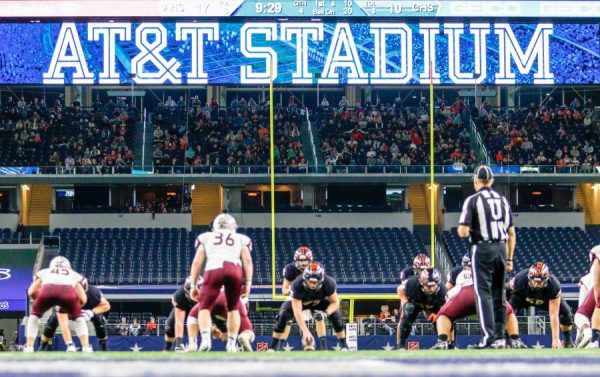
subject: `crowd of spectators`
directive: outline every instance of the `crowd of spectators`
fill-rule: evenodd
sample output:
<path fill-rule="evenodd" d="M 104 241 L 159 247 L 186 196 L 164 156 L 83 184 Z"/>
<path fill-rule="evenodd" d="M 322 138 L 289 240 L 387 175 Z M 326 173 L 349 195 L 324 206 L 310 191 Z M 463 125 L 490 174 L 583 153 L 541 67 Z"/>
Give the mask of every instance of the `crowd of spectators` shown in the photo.
<path fill-rule="evenodd" d="M 131 167 L 134 157 L 134 153 L 131 147 L 132 134 L 137 117 L 136 109 L 128 107 L 122 98 L 116 104 L 111 100 L 105 104 L 95 103 L 93 108 L 82 108 L 79 102 L 72 103 L 70 107 L 65 107 L 61 101 L 57 100 L 50 106 L 42 99 L 34 98 L 29 101 L 22 97 L 18 99 L 8 96 L 0 108 L 0 137 L 3 145 L 0 162 L 4 166 L 39 166 L 49 173 L 59 172 L 70 173 L 76 170 L 78 174 L 109 173 L 114 169 L 119 173 Z"/>
<path fill-rule="evenodd" d="M 191 212 L 191 197 L 187 194 L 183 196 L 183 202 L 180 194 L 173 195 L 167 195 L 165 196 L 161 195 L 149 200 L 140 199 L 135 205 L 129 202 L 125 203 L 125 211 L 129 213 L 149 213 L 153 214 L 182 213 L 186 213 Z"/>
<path fill-rule="evenodd" d="M 153 157 L 155 169 L 167 168 L 177 171 L 183 167 L 199 168 L 213 166 L 265 166 L 269 164 L 270 155 L 269 128 L 269 110 L 267 101 L 258 103 L 251 98 L 247 101 L 243 98 L 235 98 L 228 108 L 223 108 L 215 98 L 203 105 L 196 95 L 188 108 L 172 100 L 158 107 L 153 116 Z M 274 153 L 275 165 L 301 168 L 307 165 L 302 146 L 300 130 L 302 120 L 299 106 L 291 96 L 287 107 L 277 106 L 274 110 Z"/>
<path fill-rule="evenodd" d="M 368 97 L 364 103 L 358 103 L 352 108 L 344 96 L 333 108 L 325 96 L 317 113 L 316 120 L 321 134 L 321 151 L 326 165 L 330 167 L 338 165 L 347 166 L 358 165 L 377 166 L 389 165 L 404 166 L 429 164 L 429 105 L 427 100 L 423 97 L 417 107 L 403 106 L 400 97 L 396 98 L 393 103 L 384 104 L 377 100 L 373 102 Z M 440 98 L 436 103 L 434 115 L 435 155 L 435 164 L 454 165 L 461 168 L 477 164 L 477 155 L 470 147 L 470 135 L 464 118 L 465 104 L 459 97 L 452 106 L 447 106 L 444 99 Z"/>
<path fill-rule="evenodd" d="M 495 163 L 501 165 L 554 165 L 560 172 L 575 168 L 581 173 L 592 173 L 599 164 L 597 150 L 600 143 L 600 114 L 596 113 L 591 98 L 584 102 L 576 98 L 568 104 L 559 105 L 551 95 L 541 104 L 532 103 L 525 108 L 494 110 L 490 108 L 479 108 L 479 128 Z"/>

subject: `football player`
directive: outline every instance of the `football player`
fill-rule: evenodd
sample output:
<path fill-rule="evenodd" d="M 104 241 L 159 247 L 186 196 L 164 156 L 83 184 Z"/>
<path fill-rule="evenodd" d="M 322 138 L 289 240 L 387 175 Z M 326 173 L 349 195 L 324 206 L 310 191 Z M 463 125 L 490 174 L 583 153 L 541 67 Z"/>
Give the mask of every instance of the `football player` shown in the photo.
<path fill-rule="evenodd" d="M 416 275 L 420 275 L 420 272 L 426 269 L 431 267 L 431 260 L 427 254 L 423 253 L 419 253 L 413 260 L 413 265 L 403 269 L 400 274 L 400 278 L 401 284 L 397 286 L 397 294 L 400 295 L 403 288 L 403 284 L 411 277 Z M 400 342 L 400 335 L 401 331 L 399 322 L 397 327 L 396 338 L 397 344 L 401 343 Z"/>
<path fill-rule="evenodd" d="M 578 348 L 584 348 L 591 342 L 592 332 L 590 321 L 595 307 L 595 296 L 593 290 L 593 277 L 591 272 L 581 278 L 579 282 L 579 293 L 578 308 L 574 316 L 574 321 L 577 328 L 577 334 L 575 342 L 575 346 Z"/>
<path fill-rule="evenodd" d="M 82 308 L 82 314 L 86 322 L 92 322 L 102 351 L 107 351 L 107 341 L 108 337 L 105 325 L 106 321 L 103 314 L 110 310 L 110 304 L 97 287 L 84 282 L 83 286 L 86 292 L 87 302 Z M 60 307 L 58 310 L 54 310 L 48 319 L 45 326 L 38 350 L 43 351 L 47 350 L 49 343 L 53 338 L 59 323 L 66 323 L 68 326 L 61 326 L 61 331 L 67 345 L 72 345 L 72 351 L 75 350 L 71 340 L 71 334 L 68 325 L 68 314 L 64 312 Z"/>
<path fill-rule="evenodd" d="M 508 301 L 515 311 L 532 306 L 541 308 L 548 311 L 550 319 L 552 332 L 552 348 L 562 348 L 559 332 L 559 324 L 563 333 L 564 341 L 564 347 L 569 348 L 573 348 L 573 341 L 571 337 L 571 332 L 573 321 L 573 316 L 570 308 L 561 296 L 561 290 L 559 281 L 550 273 L 547 265 L 541 262 L 537 262 L 529 268 L 517 273 L 507 284 L 507 293 Z"/>
<path fill-rule="evenodd" d="M 456 268 L 449 273 L 447 287 L 451 287 L 447 294 L 447 301 L 439 311 L 437 316 L 436 327 L 438 334 L 438 341 L 431 349 L 450 349 L 454 348 L 452 344 L 455 340 L 453 332 L 453 322 L 461 318 L 476 314 L 475 290 L 474 292 L 470 257 L 466 253 L 462 260 L 463 270 L 456 274 L 455 273 Z M 518 323 L 512 307 L 507 303 L 506 307 L 507 317 L 507 321 L 506 326 L 511 348 L 527 348 L 520 338 L 518 328 Z M 500 342 L 499 346 L 504 346 Z"/>
<path fill-rule="evenodd" d="M 173 307 L 166 321 L 165 334 L 165 351 L 169 351 L 173 348 L 174 352 L 184 352 L 185 350 L 183 343 L 184 327 L 185 318 L 191 310 L 197 303 L 190 297 L 191 283 L 192 282 L 191 277 L 187 277 L 183 285 L 172 295 L 172 301 L 171 299 Z M 198 280 L 196 285 L 202 284 L 201 280 Z"/>
<path fill-rule="evenodd" d="M 600 343 L 600 244 L 591 249 L 590 253 L 591 265 L 592 263 L 591 270 L 593 278 L 593 289 L 595 297 L 595 308 L 592 317 L 592 321 L 591 325 L 592 329 L 592 333 L 591 342 L 596 345 Z"/>
<path fill-rule="evenodd" d="M 199 302 L 200 310 L 198 317 L 202 340 L 200 346 L 200 351 L 208 351 L 211 347 L 211 334 L 212 324 L 210 311 L 224 286 L 227 299 L 227 307 L 228 311 L 227 320 L 228 339 L 226 347 L 227 352 L 237 352 L 237 339 L 240 326 L 240 314 L 236 307 L 241 295 L 249 296 L 253 274 L 253 267 L 251 255 L 252 243 L 249 237 L 242 234 L 237 233 L 237 224 L 234 218 L 228 214 L 219 214 L 213 222 L 213 230 L 199 235 L 195 241 L 196 253 L 193 261 L 190 274 L 193 282 L 198 280 L 200 272 L 204 266 L 204 280 Z M 196 299 L 198 292 L 194 283 L 191 289 L 190 294 L 192 299 Z M 245 284 L 242 292 L 242 281 L 245 275 Z"/>
<path fill-rule="evenodd" d="M 30 353 L 34 351 L 33 347 L 39 331 L 39 323 L 42 316 L 47 310 L 55 306 L 59 306 L 68 313 L 74 319 L 76 331 L 82 345 L 82 351 L 86 353 L 94 352 L 89 344 L 88 329 L 87 324 L 82 315 L 81 307 L 86 304 L 87 298 L 83 284 L 84 278 L 79 274 L 71 269 L 71 264 L 65 257 L 59 256 L 52 259 L 48 268 L 37 272 L 31 285 L 28 290 L 28 296 L 34 300 L 31 314 L 27 320 L 26 331 L 27 340 L 23 352 Z"/>
<path fill-rule="evenodd" d="M 213 321 L 212 336 L 213 338 L 227 341 L 227 335 L 226 320 L 227 316 L 226 299 L 224 292 L 221 292 L 211 310 L 211 317 Z M 238 341 L 243 351 L 252 352 L 252 346 L 251 344 L 254 340 L 255 336 L 251 322 L 248 316 L 246 304 L 249 303 L 247 297 L 241 297 L 237 307 L 240 313 L 240 325 Z M 198 314 L 201 306 L 197 303 L 190 312 L 187 318 L 188 340 L 188 345 L 185 351 L 192 352 L 197 350 L 198 320 Z"/>
<path fill-rule="evenodd" d="M 413 265 L 403 269 L 400 274 L 400 278 L 401 282 L 405 282 L 407 280 L 412 276 L 419 275 L 421 271 L 431 267 L 431 258 L 424 253 L 418 253 L 413 260 Z"/>
<path fill-rule="evenodd" d="M 312 261 L 306 268 L 301 276 L 295 279 L 291 286 L 291 293 L 292 300 L 285 302 L 280 313 L 280 331 L 293 315 L 302 334 L 302 343 L 306 345 L 315 345 L 314 339 L 304 319 L 303 311 L 308 309 L 317 323 L 328 318 L 333 328 L 338 339 L 341 350 L 348 350 L 345 331 L 345 325 L 339 310 L 340 304 L 337 293 L 335 280 L 331 277 L 326 275 L 323 267 L 320 263 Z M 321 342 L 322 349 L 326 349 L 326 342 Z M 283 310 L 284 308 L 291 306 L 291 310 Z"/>
<path fill-rule="evenodd" d="M 402 350 L 407 348 L 407 340 L 412 328 L 412 326 L 419 313 L 424 312 L 426 318 L 432 322 L 435 322 L 438 311 L 444 305 L 447 292 L 446 286 L 441 285 L 441 275 L 435 268 L 429 268 L 421 271 L 420 275 L 411 277 L 403 284 L 399 294 L 402 306 L 402 312 L 399 327 L 399 339 L 396 348 Z"/>
<path fill-rule="evenodd" d="M 283 270 L 283 275 L 282 294 L 285 296 L 289 296 L 292 282 L 299 276 L 301 276 L 304 270 L 313 259 L 313 254 L 311 249 L 305 246 L 302 246 L 294 251 L 294 262 L 286 265 Z M 269 350 L 280 350 L 285 343 L 288 337 L 293 320 L 292 318 L 286 323 L 283 332 L 273 331 L 272 339 L 269 345 Z M 279 314 L 275 319 L 275 330 L 280 330 L 280 326 L 276 326 L 279 322 Z M 289 297 L 287 301 L 291 301 L 291 297 Z"/>
<path fill-rule="evenodd" d="M 457 280 L 458 276 L 462 274 L 464 277 L 463 271 L 470 271 L 472 268 L 472 264 L 470 256 L 471 254 L 467 253 L 462 256 L 461 265 L 453 268 L 447 275 L 446 287 L 448 290 L 448 296 L 450 297 L 453 295 L 452 290 L 457 284 Z"/>

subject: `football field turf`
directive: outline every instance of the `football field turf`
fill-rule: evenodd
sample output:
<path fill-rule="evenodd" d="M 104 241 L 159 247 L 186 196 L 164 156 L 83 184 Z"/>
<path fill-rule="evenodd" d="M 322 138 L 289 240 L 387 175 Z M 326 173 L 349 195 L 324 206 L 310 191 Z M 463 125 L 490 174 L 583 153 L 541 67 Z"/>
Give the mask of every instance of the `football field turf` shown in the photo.
<path fill-rule="evenodd" d="M 14 353 L 0 353 L 0 376 L 104 376 L 108 377 L 129 376 L 215 376 L 219 375 L 238 376 L 335 376 L 543 376 L 600 376 L 600 350 L 574 350 L 528 349 L 521 350 L 393 351 L 319 352 L 242 353 L 232 354 L 221 352 L 179 354 L 158 352 L 97 352 L 90 355 L 78 353 L 51 352 L 30 354 Z"/>

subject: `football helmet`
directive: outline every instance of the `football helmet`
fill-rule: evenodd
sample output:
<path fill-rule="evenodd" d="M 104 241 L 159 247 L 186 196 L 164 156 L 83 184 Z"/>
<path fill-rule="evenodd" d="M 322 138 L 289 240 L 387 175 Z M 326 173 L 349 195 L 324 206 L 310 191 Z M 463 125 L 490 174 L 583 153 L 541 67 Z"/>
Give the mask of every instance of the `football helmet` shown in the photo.
<path fill-rule="evenodd" d="M 430 267 L 431 267 L 431 259 L 424 253 L 419 253 L 413 260 L 413 267 L 416 275 L 419 275 L 421 271 Z"/>
<path fill-rule="evenodd" d="M 472 265 L 472 263 L 471 258 L 469 253 L 467 253 L 463 255 L 462 260 L 462 264 L 463 268 L 466 267 L 471 267 Z"/>
<path fill-rule="evenodd" d="M 302 275 L 303 283 L 306 288 L 312 290 L 316 290 L 320 289 L 323 283 L 325 276 L 324 267 L 320 263 L 316 262 L 311 262 L 305 269 Z M 316 286 L 312 286 L 308 283 L 316 283 Z"/>
<path fill-rule="evenodd" d="M 419 276 L 419 280 L 422 287 L 422 290 L 425 294 L 430 295 L 437 293 L 439 291 L 441 282 L 441 276 L 438 270 L 430 267 L 422 271 Z"/>
<path fill-rule="evenodd" d="M 550 276 L 549 269 L 543 262 L 537 262 L 530 267 L 528 271 L 528 275 L 529 283 L 530 287 L 534 289 L 540 289 L 546 286 Z"/>
<path fill-rule="evenodd" d="M 50 261 L 49 267 L 52 268 L 62 268 L 66 269 L 71 270 L 71 266 L 70 261 L 66 258 L 62 256 L 57 256 Z"/>
<path fill-rule="evenodd" d="M 228 214 L 219 214 L 214 220 L 212 226 L 213 231 L 224 230 L 228 230 L 232 232 L 236 232 L 238 226 L 236 221 L 234 217 Z"/>
<path fill-rule="evenodd" d="M 306 246 L 302 246 L 295 250 L 294 255 L 294 261 L 295 267 L 299 270 L 303 271 L 313 259 L 313 255 L 312 250 Z"/>

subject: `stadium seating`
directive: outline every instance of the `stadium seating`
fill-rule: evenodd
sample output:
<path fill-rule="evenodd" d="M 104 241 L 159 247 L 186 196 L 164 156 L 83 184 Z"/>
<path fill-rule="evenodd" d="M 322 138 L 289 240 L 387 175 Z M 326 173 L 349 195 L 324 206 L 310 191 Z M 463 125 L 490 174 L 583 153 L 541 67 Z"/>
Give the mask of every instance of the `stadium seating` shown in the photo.
<path fill-rule="evenodd" d="M 364 109 L 360 107 L 318 112 L 316 113 L 315 122 L 320 131 L 321 142 L 321 150 L 325 164 L 338 166 L 359 165 L 377 166 L 384 165 L 428 165 L 428 113 L 426 107 L 414 108 L 395 106 L 368 106 Z M 434 118 L 436 126 L 436 165 L 457 165 L 463 168 L 476 162 L 475 154 L 471 153 L 469 132 L 459 116 L 447 108 L 443 110 L 437 109 Z"/>
<path fill-rule="evenodd" d="M 125 285 L 152 284 L 178 284 L 186 277 L 194 255 L 193 246 L 196 234 L 181 228 L 160 229 L 138 228 L 112 229 L 106 228 L 86 228 L 82 229 L 56 229 L 53 234 L 61 237 L 61 253 L 71 260 L 73 266 L 95 284 Z M 286 264 L 291 262 L 294 250 L 301 245 L 312 247 L 316 259 L 324 264 L 327 273 L 336 278 L 339 284 L 367 284 L 396 283 L 401 269 L 410 264 L 415 253 L 425 249 L 422 240 L 404 228 L 363 228 L 335 228 L 331 229 L 309 228 L 286 228 L 277 230 L 276 239 L 277 261 L 277 282 L 281 284 L 280 272 Z M 252 238 L 254 247 L 253 251 L 255 274 L 255 284 L 271 284 L 271 229 L 259 228 L 239 229 Z"/>
<path fill-rule="evenodd" d="M 542 261 L 549 266 L 551 272 L 563 283 L 575 282 L 589 270 L 589 263 L 588 250 L 594 245 L 600 242 L 597 234 L 585 232 L 581 229 L 572 227 L 559 228 L 551 227 L 541 227 L 537 228 L 517 228 L 517 245 L 514 260 L 514 271 L 517 272 L 530 266 L 537 261 Z M 444 231 L 443 240 L 455 264 L 459 264 L 463 254 L 469 251 L 469 241 L 465 239 L 460 239 L 455 228 L 450 231 Z"/>
<path fill-rule="evenodd" d="M 69 156 L 73 158 L 73 166 L 80 167 L 78 173 L 88 174 L 93 172 L 92 165 L 113 166 L 123 168 L 132 164 L 133 158 L 132 150 L 134 135 L 134 126 L 137 115 L 135 110 L 123 110 L 117 106 L 99 107 L 94 109 L 64 108 L 58 104 L 53 107 L 33 105 L 25 107 L 5 106 L 0 115 L 0 141 L 4 147 L 0 151 L 0 166 L 35 166 L 52 167 L 46 172 L 55 173 L 58 166 L 65 166 L 65 159 Z"/>
<path fill-rule="evenodd" d="M 490 154 L 490 158 L 498 164 L 525 165 L 545 165 L 556 166 L 561 172 L 576 168 L 589 173 L 598 165 L 598 150 L 593 148 L 600 140 L 594 125 L 593 119 L 597 119 L 599 115 L 591 112 L 587 109 L 558 107 L 550 105 L 541 107 L 533 105 L 527 108 L 511 109 L 496 109 L 482 112 L 477 122 L 478 128 L 482 135 Z"/>
<path fill-rule="evenodd" d="M 160 107 L 155 110 L 153 121 L 155 126 L 153 159 L 155 170 L 162 172 L 170 172 L 172 168 L 177 171 L 183 166 L 192 166 L 195 171 L 203 172 L 209 166 L 256 166 L 267 165 L 269 160 L 268 113 L 267 107 L 240 107 L 237 111 L 220 109 L 216 106 L 206 106 L 200 111 L 188 110 L 172 107 Z M 274 109 L 275 129 L 274 142 L 277 148 L 275 152 L 275 164 L 295 167 L 306 164 L 299 130 L 302 120 L 297 107 Z"/>
<path fill-rule="evenodd" d="M 15 231 L 14 233 L 10 228 L 0 229 L 0 244 L 5 243 L 18 243 L 18 235 Z"/>

